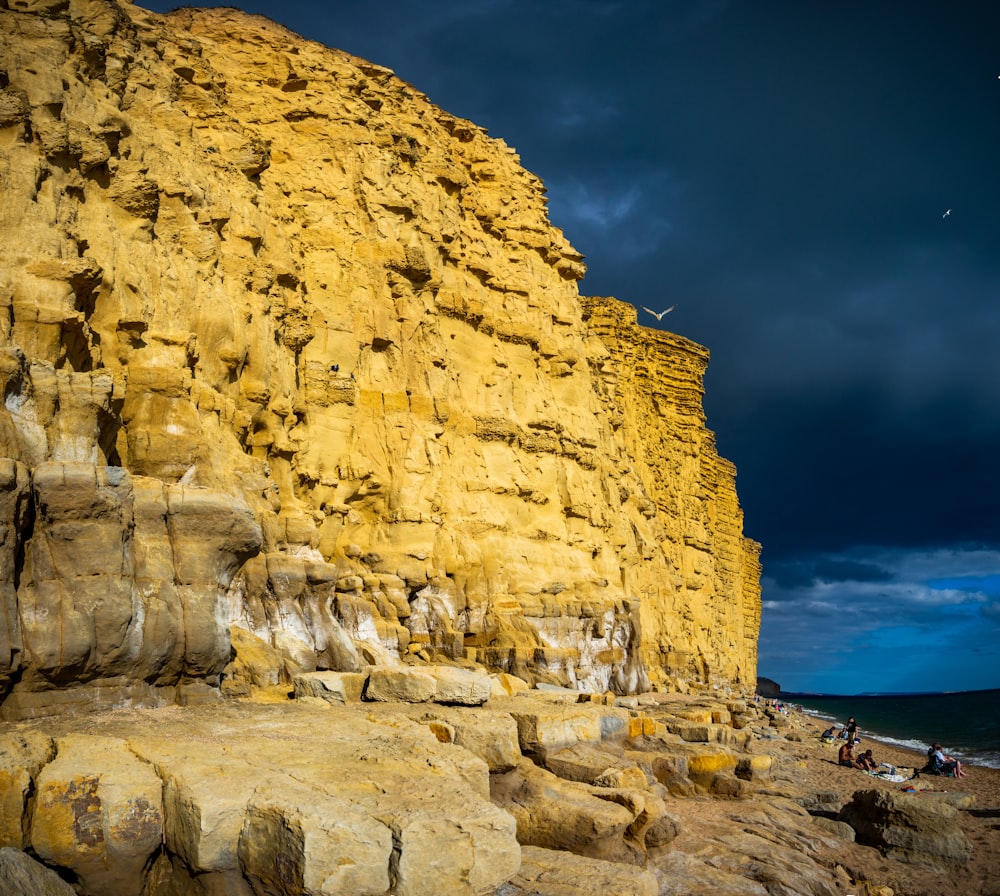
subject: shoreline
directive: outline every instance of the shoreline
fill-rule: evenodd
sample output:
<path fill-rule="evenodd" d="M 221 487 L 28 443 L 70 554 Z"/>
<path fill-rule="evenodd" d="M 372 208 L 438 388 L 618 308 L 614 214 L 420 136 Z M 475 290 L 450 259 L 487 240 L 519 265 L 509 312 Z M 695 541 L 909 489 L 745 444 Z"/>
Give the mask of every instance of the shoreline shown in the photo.
<path fill-rule="evenodd" d="M 923 753 L 935 742 L 943 743 L 946 752 L 968 764 L 1000 769 L 1000 729 L 994 721 L 996 712 L 1000 709 L 1000 689 L 990 689 L 979 692 L 959 692 L 954 695 L 958 701 L 950 700 L 951 694 L 911 695 L 877 698 L 817 697 L 817 702 L 811 703 L 805 695 L 781 695 L 775 700 L 818 720 L 826 727 L 832 724 L 842 726 L 849 715 L 855 715 L 860 723 L 861 740 L 870 740 L 896 748 Z M 972 702 L 975 694 L 984 694 L 984 703 Z M 971 724 L 977 716 L 989 719 L 983 724 Z"/>
<path fill-rule="evenodd" d="M 959 874 L 939 874 L 914 865 L 905 865 L 887 860 L 877 849 L 844 843 L 843 862 L 853 869 L 855 876 L 889 885 L 896 896 L 966 896 L 970 894 L 1000 894 L 1000 768 L 962 763 L 966 776 L 960 779 L 920 774 L 910 781 L 899 783 L 871 776 L 861 770 L 838 766 L 836 746 L 824 744 L 819 737 L 829 725 L 797 708 L 786 707 L 792 723 L 800 727 L 801 742 L 790 739 L 788 753 L 800 760 L 803 780 L 838 793 L 842 805 L 850 800 L 856 791 L 879 789 L 904 792 L 915 785 L 917 797 L 927 793 L 928 800 L 941 793 L 970 795 L 972 804 L 959 810 L 957 816 L 961 829 L 973 846 L 972 856 Z M 866 736 L 862 731 L 862 745 L 872 749 L 876 763 L 887 762 L 897 768 L 920 770 L 926 763 L 926 754 L 883 741 L 874 735 Z"/>

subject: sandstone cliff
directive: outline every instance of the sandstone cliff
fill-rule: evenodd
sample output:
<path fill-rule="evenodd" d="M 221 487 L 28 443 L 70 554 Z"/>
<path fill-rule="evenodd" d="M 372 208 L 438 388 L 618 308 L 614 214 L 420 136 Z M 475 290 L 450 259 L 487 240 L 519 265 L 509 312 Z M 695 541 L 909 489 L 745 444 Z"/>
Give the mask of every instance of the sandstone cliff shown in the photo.
<path fill-rule="evenodd" d="M 29 717 L 72 706 L 183 702 L 288 681 L 294 672 L 437 660 L 515 672 L 526 679 L 619 693 L 717 683 L 753 689 L 760 606 L 758 545 L 743 536 L 733 466 L 718 456 L 701 407 L 707 350 L 675 335 L 639 328 L 633 307 L 613 299 L 581 298 L 582 258 L 547 220 L 543 186 L 502 141 L 441 110 L 386 69 L 302 39 L 267 20 L 228 10 L 180 10 L 165 18 L 114 0 L 0 0 L 0 374 L 4 391 L 0 433 L 0 695 L 5 718 Z"/>

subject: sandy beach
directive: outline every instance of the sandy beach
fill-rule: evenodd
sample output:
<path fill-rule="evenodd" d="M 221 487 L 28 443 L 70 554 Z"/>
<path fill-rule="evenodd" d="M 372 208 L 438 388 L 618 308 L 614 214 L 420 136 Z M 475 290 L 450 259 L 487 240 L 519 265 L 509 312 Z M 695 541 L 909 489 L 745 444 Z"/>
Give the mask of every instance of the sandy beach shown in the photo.
<path fill-rule="evenodd" d="M 972 858 L 961 874 L 947 875 L 924 871 L 917 867 L 885 859 L 875 849 L 849 844 L 845 849 L 843 863 L 853 877 L 892 887 L 896 896 L 993 896 L 1000 893 L 1000 769 L 974 766 L 962 766 L 968 775 L 960 779 L 946 777 L 920 776 L 921 785 L 931 784 L 932 790 L 972 794 L 976 798 L 972 807 L 959 811 L 959 823 L 973 846 Z M 904 791 L 908 785 L 888 782 L 837 764 L 837 748 L 820 742 L 819 735 L 829 724 L 793 710 L 793 715 L 805 728 L 802 742 L 794 744 L 790 754 L 802 760 L 799 765 L 802 774 L 811 786 L 838 791 L 846 802 L 855 791 L 875 787 Z M 862 731 L 860 749 L 872 749 L 875 762 L 887 762 L 899 768 L 922 768 L 927 756 L 870 738 Z"/>

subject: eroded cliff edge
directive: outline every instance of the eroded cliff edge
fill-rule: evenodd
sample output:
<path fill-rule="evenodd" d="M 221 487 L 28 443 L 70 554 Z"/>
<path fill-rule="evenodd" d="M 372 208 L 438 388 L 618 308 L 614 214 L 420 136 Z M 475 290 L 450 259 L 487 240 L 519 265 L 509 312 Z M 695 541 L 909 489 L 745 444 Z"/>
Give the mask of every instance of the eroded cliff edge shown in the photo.
<path fill-rule="evenodd" d="M 428 661 L 479 663 L 538 681 L 623 693 L 701 683 L 753 688 L 760 607 L 758 545 L 744 536 L 733 465 L 719 457 L 701 403 L 707 350 L 685 339 L 638 326 L 631 304 L 579 295 L 583 259 L 547 220 L 543 186 L 502 141 L 441 110 L 386 69 L 302 39 L 271 22 L 230 10 L 181 10 L 163 18 L 112 0 L 0 0 L 0 375 L 5 389 L 0 434 L 0 694 L 7 719 L 78 705 L 186 701 L 289 679 L 295 671 Z"/>

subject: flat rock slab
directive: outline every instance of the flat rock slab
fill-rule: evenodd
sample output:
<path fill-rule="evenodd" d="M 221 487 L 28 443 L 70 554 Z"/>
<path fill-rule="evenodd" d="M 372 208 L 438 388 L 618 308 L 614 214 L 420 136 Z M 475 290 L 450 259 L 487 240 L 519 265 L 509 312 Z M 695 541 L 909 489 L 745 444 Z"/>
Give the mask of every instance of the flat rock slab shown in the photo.
<path fill-rule="evenodd" d="M 542 764 L 550 771 L 564 779 L 589 784 L 593 784 L 607 774 L 623 773 L 627 770 L 635 770 L 637 786 L 645 787 L 647 782 L 645 776 L 634 762 L 626 758 L 620 746 L 587 744 L 577 744 L 571 747 L 558 751 L 546 753 L 542 759 Z M 610 786 L 623 786 L 619 783 Z"/>
<path fill-rule="evenodd" d="M 432 666 L 430 671 L 436 683 L 433 699 L 435 703 L 476 706 L 482 705 L 490 698 L 492 690 L 492 680 L 486 671 L 476 671 L 448 666 Z"/>
<path fill-rule="evenodd" d="M 55 731 L 59 754 L 37 773 L 37 800 L 28 847 L 50 862 L 76 870 L 90 896 L 143 892 L 146 858 L 162 844 L 211 892 L 229 892 L 224 882 L 246 877 L 260 893 L 361 896 L 392 891 L 400 896 L 438 892 L 467 896 L 491 893 L 517 871 L 521 861 L 514 817 L 490 803 L 488 765 L 469 751 L 439 741 L 429 728 L 401 716 L 370 718 L 367 706 L 337 706 L 292 701 L 280 704 L 225 703 L 216 706 L 124 711 L 101 717 L 101 722 L 79 721 L 86 734 Z M 64 719 L 53 727 L 72 728 L 74 720 Z"/>
<path fill-rule="evenodd" d="M 522 756 L 519 746 L 517 725 L 509 713 L 488 708 L 433 705 L 378 704 L 374 703 L 367 706 L 369 716 L 377 718 L 401 715 L 428 727 L 440 741 L 455 744 L 467 750 L 484 761 L 492 773 L 511 771 L 520 761 Z"/>
<path fill-rule="evenodd" d="M 658 888 L 656 878 L 652 872 L 641 868 L 579 856 L 562 851 L 527 846 L 522 849 L 522 863 L 519 872 L 506 884 L 498 890 L 498 896 L 657 896 Z"/>
<path fill-rule="evenodd" d="M 562 750 L 581 743 L 597 743 L 607 739 L 618 739 L 627 735 L 630 717 L 629 710 L 593 704 L 548 707 L 528 704 L 517 697 L 490 703 L 498 708 L 508 709 L 517 723 L 521 750 L 526 753 L 538 753 Z"/>
<path fill-rule="evenodd" d="M 428 671 L 412 668 L 375 668 L 370 673 L 366 695 L 367 700 L 383 702 L 423 703 L 433 700 L 437 690 L 437 679 Z"/>

